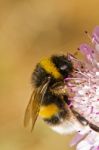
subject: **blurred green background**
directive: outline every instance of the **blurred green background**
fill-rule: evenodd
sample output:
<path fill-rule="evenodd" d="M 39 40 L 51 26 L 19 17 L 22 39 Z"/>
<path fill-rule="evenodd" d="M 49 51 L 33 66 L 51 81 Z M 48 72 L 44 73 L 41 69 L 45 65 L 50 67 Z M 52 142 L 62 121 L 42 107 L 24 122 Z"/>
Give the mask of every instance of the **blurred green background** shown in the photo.
<path fill-rule="evenodd" d="M 0 150 L 48 150 L 53 149 L 60 150 L 69 150 L 69 144 L 71 137 L 69 136 L 62 136 L 55 133 L 44 124 L 42 120 L 38 119 L 36 124 L 35 129 L 32 134 L 29 129 L 24 129 L 23 125 L 23 121 L 24 111 L 28 102 L 32 90 L 31 86 L 30 81 L 31 74 L 35 65 L 41 58 L 45 56 L 49 56 L 54 53 L 64 54 L 68 51 L 74 52 L 81 42 L 88 41 L 88 40 L 84 33 L 84 30 L 88 30 L 90 33 L 94 26 L 99 25 L 99 0 L 60 0 L 62 1 L 54 0 L 0 0 Z"/>

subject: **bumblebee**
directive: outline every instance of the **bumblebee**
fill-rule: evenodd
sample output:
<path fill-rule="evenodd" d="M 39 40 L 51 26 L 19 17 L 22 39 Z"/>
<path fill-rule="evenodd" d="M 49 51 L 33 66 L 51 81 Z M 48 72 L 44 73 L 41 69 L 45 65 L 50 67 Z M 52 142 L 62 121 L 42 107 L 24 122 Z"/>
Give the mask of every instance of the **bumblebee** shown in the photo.
<path fill-rule="evenodd" d="M 67 94 L 72 95 L 72 93 L 69 93 L 68 89 L 66 88 L 66 84 L 64 83 L 64 79 L 72 76 L 73 70 L 73 64 L 71 60 L 69 59 L 68 55 L 54 55 L 50 57 L 42 59 L 36 66 L 32 74 L 32 84 L 34 88 L 29 102 L 26 109 L 25 114 L 24 122 L 25 128 L 29 123 L 31 119 L 32 121 L 32 130 L 39 115 L 53 130 L 54 130 L 59 133 L 64 134 L 70 133 L 76 130 L 80 130 L 78 129 L 83 127 L 81 126 L 87 125 L 87 121 L 76 112 L 72 110 L 73 109 L 69 107 L 70 101 Z"/>

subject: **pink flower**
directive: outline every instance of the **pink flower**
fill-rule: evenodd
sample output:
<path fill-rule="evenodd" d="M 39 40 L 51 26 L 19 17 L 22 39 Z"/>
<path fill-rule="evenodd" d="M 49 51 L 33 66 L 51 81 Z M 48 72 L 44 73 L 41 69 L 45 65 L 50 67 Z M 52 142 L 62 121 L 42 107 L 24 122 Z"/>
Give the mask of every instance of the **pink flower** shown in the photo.
<path fill-rule="evenodd" d="M 74 139 L 71 144 L 72 145 L 78 144 L 77 145 L 77 150 L 99 150 L 99 26 L 96 26 L 92 33 L 91 39 L 91 43 L 90 45 L 86 44 L 81 44 L 79 48 L 79 51 L 83 54 L 85 59 L 82 61 L 78 60 L 78 59 L 71 55 L 69 55 L 70 58 L 74 65 L 74 71 L 72 77 L 68 78 L 65 79 L 66 84 L 70 90 L 71 90 L 74 95 L 72 98 L 70 97 L 72 105 L 74 109 L 75 110 L 88 121 L 88 126 L 85 128 L 79 131 L 79 132 Z M 93 130 L 96 128 L 98 130 Z"/>

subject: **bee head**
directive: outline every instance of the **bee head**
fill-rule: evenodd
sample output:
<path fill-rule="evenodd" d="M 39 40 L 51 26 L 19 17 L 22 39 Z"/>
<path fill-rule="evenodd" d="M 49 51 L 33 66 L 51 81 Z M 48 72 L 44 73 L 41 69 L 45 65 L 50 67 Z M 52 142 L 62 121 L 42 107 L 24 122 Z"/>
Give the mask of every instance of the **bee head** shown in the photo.
<path fill-rule="evenodd" d="M 67 56 L 62 55 L 60 56 L 54 55 L 53 57 L 52 55 L 52 60 L 55 65 L 59 71 L 62 75 L 63 77 L 67 77 L 70 73 L 71 75 L 71 73 L 73 70 L 73 64 L 72 63 Z"/>

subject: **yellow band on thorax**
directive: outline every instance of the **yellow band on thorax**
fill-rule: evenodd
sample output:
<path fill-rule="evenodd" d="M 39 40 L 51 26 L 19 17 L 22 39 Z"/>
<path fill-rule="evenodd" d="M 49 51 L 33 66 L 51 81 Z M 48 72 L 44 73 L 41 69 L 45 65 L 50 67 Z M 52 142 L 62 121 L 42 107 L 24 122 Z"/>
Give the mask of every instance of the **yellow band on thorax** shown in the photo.
<path fill-rule="evenodd" d="M 55 104 L 51 104 L 47 106 L 41 106 L 39 114 L 42 118 L 49 118 L 56 114 L 59 110 L 57 106 Z"/>
<path fill-rule="evenodd" d="M 46 58 L 42 60 L 41 59 L 40 65 L 45 69 L 47 73 L 51 74 L 55 77 L 53 78 L 59 79 L 57 78 L 62 78 L 62 76 L 59 72 L 55 65 L 54 64 L 51 60 L 50 58 Z"/>

